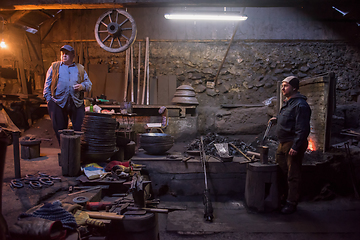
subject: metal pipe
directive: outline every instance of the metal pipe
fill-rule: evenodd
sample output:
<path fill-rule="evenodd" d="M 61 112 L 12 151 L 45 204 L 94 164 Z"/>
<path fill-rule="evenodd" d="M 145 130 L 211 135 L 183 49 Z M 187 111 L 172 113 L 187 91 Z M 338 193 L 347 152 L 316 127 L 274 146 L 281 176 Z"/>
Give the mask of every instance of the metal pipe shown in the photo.
<path fill-rule="evenodd" d="M 13 146 L 14 162 L 15 174 L 15 178 L 21 178 L 20 160 L 19 147 L 19 140 L 20 132 L 14 132 L 12 133 L 13 139 Z"/>

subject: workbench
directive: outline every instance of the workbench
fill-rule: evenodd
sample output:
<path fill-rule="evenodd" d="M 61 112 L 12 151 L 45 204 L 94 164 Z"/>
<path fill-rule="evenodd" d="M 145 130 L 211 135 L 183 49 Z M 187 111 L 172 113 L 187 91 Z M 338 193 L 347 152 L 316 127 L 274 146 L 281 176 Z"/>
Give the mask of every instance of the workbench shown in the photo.
<path fill-rule="evenodd" d="M 168 152 L 163 155 L 150 155 L 143 151 L 138 151 L 135 156 L 132 157 L 132 162 L 136 164 L 146 165 L 145 169 L 149 175 L 151 182 L 152 189 L 155 195 L 161 194 L 165 194 L 164 191 L 177 195 L 191 196 L 192 195 L 201 195 L 204 190 L 204 176 L 203 167 L 198 156 L 194 156 L 194 158 L 184 161 L 185 157 L 180 153 L 176 152 Z M 222 162 L 210 156 L 207 163 L 207 172 L 209 187 L 211 190 L 211 194 L 218 195 L 223 195 L 234 194 L 243 195 L 245 191 L 246 167 L 247 164 L 241 164 L 247 161 L 244 157 L 234 157 L 233 162 Z"/>
<path fill-rule="evenodd" d="M 190 114 L 193 116 L 195 115 L 196 105 L 132 105 L 132 114 L 135 113 L 139 116 L 149 115 L 150 112 L 155 115 L 161 115 L 156 111 L 158 111 L 160 107 L 164 106 L 168 109 L 173 110 L 178 110 L 178 116 L 182 118 L 186 117 L 186 114 Z M 118 109 L 118 112 L 121 108 L 121 106 L 119 105 L 110 105 L 102 104 L 97 106 L 101 107 L 103 109 L 114 109 L 116 113 Z"/>

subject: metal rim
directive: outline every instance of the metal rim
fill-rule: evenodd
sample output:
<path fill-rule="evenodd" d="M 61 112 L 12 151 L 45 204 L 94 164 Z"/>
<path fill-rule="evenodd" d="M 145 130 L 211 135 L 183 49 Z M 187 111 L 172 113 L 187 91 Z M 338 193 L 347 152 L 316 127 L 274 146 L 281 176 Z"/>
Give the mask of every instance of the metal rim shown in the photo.
<path fill-rule="evenodd" d="M 100 47 L 109 52 L 116 53 L 124 51 L 132 45 L 136 38 L 137 30 L 135 21 L 131 15 L 127 12 L 123 10 L 119 9 L 115 9 L 106 12 L 100 16 L 96 23 L 95 28 L 95 37 Z"/>

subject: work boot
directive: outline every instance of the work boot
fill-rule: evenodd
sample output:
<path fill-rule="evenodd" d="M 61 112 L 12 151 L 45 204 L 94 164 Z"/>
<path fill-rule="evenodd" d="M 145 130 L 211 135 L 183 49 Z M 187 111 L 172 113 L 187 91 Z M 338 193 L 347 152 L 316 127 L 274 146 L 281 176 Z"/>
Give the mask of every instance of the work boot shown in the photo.
<path fill-rule="evenodd" d="M 297 209 L 297 204 L 292 202 L 287 201 L 285 205 L 281 210 L 281 213 L 286 214 L 290 214 L 294 213 Z"/>

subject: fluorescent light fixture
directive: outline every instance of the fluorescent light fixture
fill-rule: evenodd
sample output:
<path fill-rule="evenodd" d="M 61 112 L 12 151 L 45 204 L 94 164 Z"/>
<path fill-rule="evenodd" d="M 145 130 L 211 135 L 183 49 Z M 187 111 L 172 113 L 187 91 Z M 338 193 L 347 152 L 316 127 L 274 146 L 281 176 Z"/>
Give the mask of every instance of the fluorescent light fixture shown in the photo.
<path fill-rule="evenodd" d="M 39 31 L 38 30 L 31 27 L 25 26 L 24 25 L 22 26 L 25 31 L 30 33 L 35 34 Z"/>
<path fill-rule="evenodd" d="M 6 48 L 7 47 L 5 42 L 2 38 L 2 41 L 0 43 L 0 47 L 2 48 Z"/>
<path fill-rule="evenodd" d="M 197 12 L 186 11 L 182 12 L 177 12 L 166 14 L 163 16 L 167 19 L 186 20 L 204 20 L 225 21 L 242 21 L 247 19 L 247 16 L 242 15 L 241 16 L 239 12 L 231 12 L 227 11 L 221 12 Z"/>
<path fill-rule="evenodd" d="M 340 13 L 344 16 L 348 14 L 350 12 L 346 12 L 342 11 L 339 9 L 333 6 L 331 7 Z"/>

